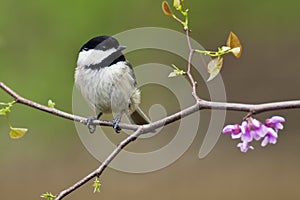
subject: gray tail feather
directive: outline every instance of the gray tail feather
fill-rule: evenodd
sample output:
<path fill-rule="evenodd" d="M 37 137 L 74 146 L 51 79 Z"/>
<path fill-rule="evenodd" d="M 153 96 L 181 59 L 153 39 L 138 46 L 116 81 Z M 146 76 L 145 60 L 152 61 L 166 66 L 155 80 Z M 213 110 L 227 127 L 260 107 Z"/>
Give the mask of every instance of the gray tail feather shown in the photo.
<path fill-rule="evenodd" d="M 130 120 L 131 118 L 132 122 L 138 125 L 148 124 L 152 122 L 151 121 L 145 113 L 138 107 L 137 107 L 135 111 L 130 115 Z"/>

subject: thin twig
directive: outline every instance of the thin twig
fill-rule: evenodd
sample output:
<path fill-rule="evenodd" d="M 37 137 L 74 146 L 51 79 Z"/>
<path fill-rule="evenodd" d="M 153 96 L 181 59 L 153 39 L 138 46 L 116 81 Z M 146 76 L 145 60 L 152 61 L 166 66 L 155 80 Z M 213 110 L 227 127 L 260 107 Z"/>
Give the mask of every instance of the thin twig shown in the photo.
<path fill-rule="evenodd" d="M 191 74 L 191 68 L 192 58 L 195 51 L 192 47 L 190 40 L 189 33 L 189 29 L 187 29 L 189 28 L 185 29 L 187 42 L 189 50 L 188 65 L 187 74 L 190 81 L 192 85 L 192 94 L 196 101 L 199 102 L 201 100 L 198 96 L 196 91 L 197 83 L 194 79 L 192 75 Z"/>
<path fill-rule="evenodd" d="M 93 178 L 97 176 L 98 177 L 102 174 L 105 169 L 118 154 L 123 148 L 133 141 L 139 136 L 142 134 L 143 134 L 143 129 L 141 125 L 134 133 L 130 135 L 117 146 L 114 150 L 104 161 L 99 167 L 88 175 L 83 178 L 77 182 L 75 184 L 64 190 L 59 193 L 54 200 L 60 200 L 86 183 Z"/>

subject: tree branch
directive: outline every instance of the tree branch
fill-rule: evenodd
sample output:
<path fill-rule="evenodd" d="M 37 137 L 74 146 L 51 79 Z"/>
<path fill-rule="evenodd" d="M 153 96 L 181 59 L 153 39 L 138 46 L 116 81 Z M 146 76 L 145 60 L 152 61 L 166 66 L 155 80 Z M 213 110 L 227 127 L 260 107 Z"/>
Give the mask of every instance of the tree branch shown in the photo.
<path fill-rule="evenodd" d="M 134 130 L 135 132 L 122 141 L 116 148 L 98 168 L 82 179 L 75 183 L 75 184 L 59 193 L 55 199 L 55 200 L 59 200 L 83 185 L 96 176 L 99 177 L 103 172 L 110 162 L 117 156 L 119 152 L 131 142 L 135 140 L 139 136 L 176 121 L 187 116 L 192 114 L 200 110 L 208 109 L 225 110 L 238 111 L 247 112 L 252 114 L 256 114 L 269 111 L 288 109 L 300 108 L 300 100 L 278 102 L 258 104 L 226 103 L 228 102 L 214 102 L 197 99 L 195 104 L 176 113 L 154 122 L 144 125 L 137 125 L 121 123 L 119 124 L 120 128 L 130 130 Z M 0 88 L 8 94 L 13 97 L 16 102 L 57 116 L 67 119 L 82 123 L 86 123 L 87 118 L 70 114 L 66 112 L 53 108 L 48 107 L 29 100 L 21 96 L 7 86 L 2 82 L 0 82 Z M 95 120 L 94 123 L 100 126 L 113 126 L 112 122 L 100 120 Z M 195 81 L 192 88 L 196 87 Z M 193 79 L 191 79 L 191 80 L 193 84 Z M 197 95 L 194 96 L 196 99 Z"/>
<path fill-rule="evenodd" d="M 171 123 L 194 113 L 200 110 L 208 109 L 223 110 L 240 111 L 245 112 L 249 112 L 253 114 L 258 114 L 263 112 L 288 109 L 300 108 L 300 100 L 285 101 L 268 103 L 258 104 L 229 103 L 225 102 L 214 102 L 203 100 L 199 100 L 193 105 L 180 111 L 157 121 L 142 126 L 138 125 L 121 123 L 119 125 L 121 129 L 137 131 L 141 126 L 145 130 L 142 132 L 147 133 L 163 126 Z M 0 88 L 8 94 L 13 97 L 16 102 L 54 115 L 67 119 L 82 123 L 84 124 L 86 122 L 87 118 L 75 115 L 53 108 L 48 107 L 37 103 L 27 99 L 21 96 L 0 81 Z M 94 120 L 94 124 L 101 126 L 114 126 L 111 122 L 103 120 Z"/>
<path fill-rule="evenodd" d="M 8 94 L 13 97 L 16 102 L 42 111 L 52 114 L 56 116 L 71 120 L 85 124 L 86 124 L 87 118 L 86 118 L 72 114 L 59 110 L 55 108 L 51 108 L 32 101 L 25 98 L 21 96 L 7 86 L 2 82 L 0 80 L 0 88 L 3 90 Z M 137 130 L 139 126 L 135 125 L 121 123 L 119 124 L 120 128 L 130 130 Z M 103 120 L 94 120 L 93 124 L 104 126 L 113 126 L 112 122 L 107 121 Z"/>
<path fill-rule="evenodd" d="M 121 150 L 131 142 L 135 140 L 136 138 L 142 134 L 143 134 L 143 129 L 141 125 L 134 133 L 129 136 L 118 145 L 114 150 L 104 161 L 98 168 L 82 179 L 70 187 L 62 191 L 56 196 L 55 200 L 59 200 L 83 185 L 93 178 L 97 176 L 98 177 L 102 174 L 105 169 L 109 164 L 118 154 Z"/>

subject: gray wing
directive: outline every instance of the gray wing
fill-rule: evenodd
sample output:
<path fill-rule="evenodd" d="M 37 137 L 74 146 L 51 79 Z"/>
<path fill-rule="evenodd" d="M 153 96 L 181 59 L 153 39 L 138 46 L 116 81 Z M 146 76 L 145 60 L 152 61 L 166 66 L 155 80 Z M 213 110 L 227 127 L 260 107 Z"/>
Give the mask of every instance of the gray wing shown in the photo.
<path fill-rule="evenodd" d="M 135 75 L 132 65 L 127 61 L 126 60 L 126 65 L 131 69 L 129 73 L 134 80 L 134 86 L 138 85 L 137 84 Z"/>

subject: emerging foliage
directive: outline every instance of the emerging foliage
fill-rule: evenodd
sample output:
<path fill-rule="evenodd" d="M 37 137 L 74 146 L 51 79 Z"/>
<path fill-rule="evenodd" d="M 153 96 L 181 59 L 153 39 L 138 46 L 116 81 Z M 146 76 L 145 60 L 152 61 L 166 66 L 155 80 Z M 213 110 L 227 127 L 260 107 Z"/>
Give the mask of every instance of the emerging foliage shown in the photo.
<path fill-rule="evenodd" d="M 6 116 L 8 125 L 10 129 L 10 130 L 9 134 L 10 138 L 14 139 L 18 139 L 23 137 L 28 130 L 29 129 L 23 128 L 16 128 L 11 126 L 10 119 L 8 114 L 10 113 L 12 108 L 16 102 L 16 101 L 6 103 L 0 102 L 0 106 L 4 106 L 0 109 L 0 115 Z"/>
<path fill-rule="evenodd" d="M 229 36 L 226 43 L 227 46 L 230 47 L 231 51 L 237 59 L 238 58 L 241 56 L 242 52 L 242 46 L 239 39 L 236 34 L 235 34 L 232 32 L 230 32 Z"/>
<path fill-rule="evenodd" d="M 165 1 L 163 1 L 162 4 L 162 9 L 165 15 L 172 16 L 173 14 L 168 3 Z"/>
<path fill-rule="evenodd" d="M 52 200 L 56 198 L 56 196 L 51 193 L 47 192 L 43 194 L 39 197 L 49 200 Z"/>
<path fill-rule="evenodd" d="M 27 128 L 16 128 L 10 127 L 10 134 L 9 132 L 10 138 L 14 139 L 18 139 L 23 137 L 28 130 Z"/>
<path fill-rule="evenodd" d="M 48 101 L 48 107 L 53 108 L 55 108 L 55 102 L 53 102 L 50 98 Z"/>
<path fill-rule="evenodd" d="M 98 177 L 96 177 L 94 182 L 93 185 L 94 190 L 93 191 L 94 193 L 99 192 L 100 192 L 100 188 L 101 184 Z"/>
<path fill-rule="evenodd" d="M 242 50 L 242 46 L 237 35 L 232 32 L 230 32 L 225 46 L 219 47 L 217 51 L 212 51 L 193 49 L 193 51 L 197 52 L 200 54 L 208 55 L 212 57 L 217 57 L 209 62 L 207 67 L 209 75 L 210 75 L 207 81 L 210 81 L 214 79 L 220 72 L 222 68 L 223 64 L 223 58 L 222 56 L 226 54 L 231 53 L 237 58 L 241 57 Z M 184 18 L 184 20 L 180 19 L 177 15 L 173 13 L 168 3 L 165 1 L 162 2 L 162 9 L 164 13 L 168 16 L 170 16 L 182 25 L 184 29 L 189 31 L 188 23 L 189 21 L 188 13 L 188 9 L 184 9 L 184 1 L 182 0 L 173 0 L 173 7 L 182 15 L 180 16 Z M 181 70 L 180 70 L 174 65 L 173 64 L 174 71 L 172 71 L 169 75 L 169 77 L 174 77 L 180 75 L 184 75 L 185 73 Z"/>
<path fill-rule="evenodd" d="M 206 81 L 210 81 L 212 80 L 220 73 L 223 63 L 223 56 L 229 53 L 231 53 L 237 58 L 239 58 L 241 56 L 242 50 L 242 46 L 237 35 L 232 32 L 231 31 L 227 39 L 226 46 L 222 46 L 218 48 L 218 51 L 198 50 L 199 49 L 194 50 L 200 54 L 208 55 L 212 57 L 217 57 L 217 58 L 210 61 L 208 65 L 208 72 L 210 75 L 209 79 Z"/>
<path fill-rule="evenodd" d="M 220 57 L 215 58 L 208 63 L 208 72 L 210 75 L 207 81 L 210 81 L 214 79 L 220 72 L 223 65 L 223 57 L 220 56 Z"/>
<path fill-rule="evenodd" d="M 179 75 L 184 75 L 187 73 L 177 67 L 173 64 L 172 65 L 172 66 L 174 69 L 169 75 L 168 77 L 171 78 L 171 77 L 175 77 Z"/>
<path fill-rule="evenodd" d="M 6 103 L 0 102 L 0 106 L 2 106 L 2 108 L 0 110 L 0 115 L 7 115 L 10 111 L 11 113 L 11 109 L 16 102 L 14 101 Z"/>
<path fill-rule="evenodd" d="M 178 22 L 183 26 L 184 30 L 188 30 L 188 9 L 185 9 L 183 5 L 183 1 L 178 0 L 174 0 L 173 5 L 174 8 L 181 14 L 184 19 L 185 20 L 182 20 L 173 13 L 168 3 L 165 1 L 162 2 L 162 9 L 164 13 L 168 16 L 170 16 Z"/>

